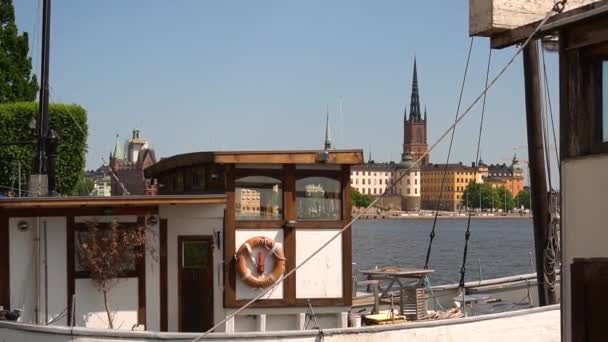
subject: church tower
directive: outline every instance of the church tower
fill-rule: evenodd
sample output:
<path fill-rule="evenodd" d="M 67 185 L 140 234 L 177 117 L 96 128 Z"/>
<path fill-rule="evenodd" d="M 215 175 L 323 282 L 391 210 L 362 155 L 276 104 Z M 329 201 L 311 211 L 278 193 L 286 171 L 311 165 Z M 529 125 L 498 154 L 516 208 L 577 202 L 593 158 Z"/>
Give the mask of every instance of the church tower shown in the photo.
<path fill-rule="evenodd" d="M 412 82 L 412 87 L 410 103 L 410 115 L 408 120 L 407 111 L 406 109 L 404 113 L 404 131 L 403 156 L 410 155 L 415 162 L 426 153 L 428 149 L 427 140 L 427 114 L 425 108 L 424 117 L 422 116 L 418 84 L 416 59 L 414 57 L 414 62 Z M 421 165 L 427 165 L 429 161 L 429 155 L 426 155 L 420 162 Z"/>

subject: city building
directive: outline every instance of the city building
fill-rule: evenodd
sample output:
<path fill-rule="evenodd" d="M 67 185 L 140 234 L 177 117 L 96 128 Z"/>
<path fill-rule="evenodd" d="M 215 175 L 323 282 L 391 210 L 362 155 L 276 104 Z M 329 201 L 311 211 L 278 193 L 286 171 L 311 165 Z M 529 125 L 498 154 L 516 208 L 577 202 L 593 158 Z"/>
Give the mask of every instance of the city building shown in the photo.
<path fill-rule="evenodd" d="M 80 194 L 78 195 L 101 196 L 111 196 L 111 180 L 110 171 L 109 167 L 105 166 L 100 166 L 98 169 L 85 171 L 85 178 L 90 179 L 93 183 L 93 189 L 87 194 Z"/>
<path fill-rule="evenodd" d="M 511 165 L 504 164 L 497 164 L 485 165 L 480 159 L 480 173 L 482 177 L 482 182 L 490 185 L 494 188 L 504 187 L 511 192 L 514 197 L 524 190 L 524 178 L 523 171 L 516 156 L 514 154 Z"/>
<path fill-rule="evenodd" d="M 157 193 L 157 185 L 146 180 L 144 176 L 144 169 L 156 162 L 154 150 L 150 149 L 147 141 L 141 137 L 139 130 L 133 130 L 132 138 L 127 141 L 127 156 L 125 156 L 121 147 L 119 136 L 116 136 L 114 151 L 110 156 L 111 178 L 111 192 L 113 196 L 136 195 L 153 195 Z"/>
<path fill-rule="evenodd" d="M 464 197 L 464 191 L 469 183 L 476 179 L 479 182 L 483 181 L 481 175 L 475 173 L 475 166 L 473 162 L 471 166 L 463 165 L 463 163 L 456 163 L 452 164 L 429 164 L 421 167 L 421 209 L 434 210 L 458 211 L 466 208 L 466 200 Z"/>
<path fill-rule="evenodd" d="M 412 88 L 411 95 L 409 120 L 406 109 L 404 112 L 403 155 L 411 155 L 414 161 L 416 161 L 422 157 L 421 165 L 428 165 L 430 155 L 426 154 L 428 150 L 427 139 L 427 114 L 425 108 L 424 117 L 422 117 L 418 83 L 416 58 L 414 60 L 414 64 L 412 80 Z"/>
<path fill-rule="evenodd" d="M 402 160 L 397 166 L 394 172 L 394 182 L 397 183 L 397 192 L 401 198 L 401 208 L 405 211 L 417 211 L 421 209 L 421 174 L 419 165 L 415 162 L 410 154 L 403 155 Z"/>

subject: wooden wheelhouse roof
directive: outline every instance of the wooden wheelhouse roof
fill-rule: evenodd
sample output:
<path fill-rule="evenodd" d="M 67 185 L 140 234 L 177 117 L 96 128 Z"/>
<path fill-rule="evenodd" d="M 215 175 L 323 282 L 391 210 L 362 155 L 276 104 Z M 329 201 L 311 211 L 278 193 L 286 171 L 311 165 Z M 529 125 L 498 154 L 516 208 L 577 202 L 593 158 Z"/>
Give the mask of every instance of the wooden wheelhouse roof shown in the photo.
<path fill-rule="evenodd" d="M 553 33 L 572 25 L 581 23 L 588 20 L 596 18 L 600 16 L 608 16 L 608 0 L 601 0 L 584 6 L 552 16 L 538 31 L 537 36 L 545 36 Z M 526 25 L 491 36 L 491 44 L 492 48 L 501 49 L 525 41 L 527 37 L 532 34 L 541 21 L 537 21 Z"/>
<path fill-rule="evenodd" d="M 32 197 L 10 198 L 0 199 L 0 210 L 39 208 L 86 208 L 97 207 L 101 208 L 116 207 L 137 207 L 162 205 L 195 204 L 222 204 L 226 202 L 226 194 L 211 194 L 209 195 L 165 195 L 143 196 L 117 196 L 99 197 L 89 196 L 67 197 Z"/>
<path fill-rule="evenodd" d="M 175 168 L 186 167 L 205 163 L 226 164 L 326 164 L 349 165 L 355 165 L 363 163 L 363 151 L 359 149 L 351 150 L 330 150 L 326 151 L 322 150 L 260 151 L 229 151 L 207 152 L 196 152 L 176 155 L 168 158 L 164 158 L 145 169 L 146 176 L 153 176 Z"/>

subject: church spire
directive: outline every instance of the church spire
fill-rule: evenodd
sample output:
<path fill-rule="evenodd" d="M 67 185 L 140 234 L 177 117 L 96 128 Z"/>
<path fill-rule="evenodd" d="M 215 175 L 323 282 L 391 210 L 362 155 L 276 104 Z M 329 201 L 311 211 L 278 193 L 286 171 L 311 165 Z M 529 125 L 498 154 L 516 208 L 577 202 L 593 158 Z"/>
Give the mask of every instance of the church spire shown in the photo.
<path fill-rule="evenodd" d="M 329 111 L 327 107 L 326 117 L 325 134 L 324 150 L 328 150 L 332 148 L 330 133 L 329 115 Z"/>
<path fill-rule="evenodd" d="M 116 159 L 120 160 L 124 159 L 124 156 L 120 141 L 119 134 L 116 134 L 115 144 L 114 149 L 113 158 Z"/>
<path fill-rule="evenodd" d="M 417 71 L 417 67 L 416 58 L 414 58 L 414 62 L 412 82 L 412 87 L 410 107 L 410 120 L 420 120 L 422 119 L 420 107 L 419 90 L 418 86 Z"/>

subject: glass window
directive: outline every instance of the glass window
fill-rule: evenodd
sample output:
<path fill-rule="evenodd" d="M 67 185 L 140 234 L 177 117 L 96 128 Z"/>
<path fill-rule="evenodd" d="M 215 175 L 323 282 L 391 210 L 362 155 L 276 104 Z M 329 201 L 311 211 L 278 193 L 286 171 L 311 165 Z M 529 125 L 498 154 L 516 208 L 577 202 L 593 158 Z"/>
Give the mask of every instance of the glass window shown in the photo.
<path fill-rule="evenodd" d="M 307 177 L 296 180 L 296 197 L 297 219 L 304 219 L 335 220 L 341 218 L 341 186 L 339 181 L 331 178 L 323 177 Z"/>
<path fill-rule="evenodd" d="M 209 252 L 209 242 L 203 241 L 184 241 L 182 244 L 182 268 L 200 268 L 205 265 L 206 260 Z"/>
<path fill-rule="evenodd" d="M 602 102 L 603 106 L 602 111 L 602 142 L 608 142 L 608 60 L 604 60 L 602 64 L 602 73 L 603 77 L 602 84 Z"/>
<path fill-rule="evenodd" d="M 248 176 L 236 180 L 235 185 L 235 212 L 237 220 L 277 220 L 282 218 L 283 210 L 283 197 L 281 180 L 266 176 Z"/>

